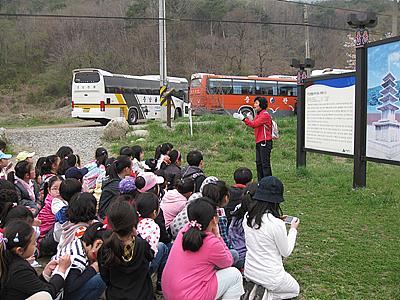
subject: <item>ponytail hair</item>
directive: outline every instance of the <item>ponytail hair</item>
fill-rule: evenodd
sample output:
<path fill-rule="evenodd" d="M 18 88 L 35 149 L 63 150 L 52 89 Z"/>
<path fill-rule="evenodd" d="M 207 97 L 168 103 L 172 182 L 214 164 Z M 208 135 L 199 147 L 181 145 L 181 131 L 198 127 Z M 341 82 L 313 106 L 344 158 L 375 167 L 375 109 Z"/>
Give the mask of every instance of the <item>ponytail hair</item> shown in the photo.
<path fill-rule="evenodd" d="M 240 207 L 233 212 L 232 211 L 232 216 L 236 217 L 236 222 L 242 222 L 245 215 L 252 207 L 255 203 L 256 202 L 252 199 L 257 189 L 258 185 L 257 183 L 249 183 L 244 190 L 243 194 L 240 198 Z"/>
<path fill-rule="evenodd" d="M 205 231 L 208 227 L 211 221 L 216 214 L 216 206 L 211 199 L 206 197 L 202 197 L 195 200 L 189 204 L 187 210 L 189 221 L 189 229 L 185 232 L 183 234 L 182 246 L 184 251 L 188 250 L 192 252 L 196 252 L 200 249 L 203 244 L 203 240 L 207 235 Z"/>
<path fill-rule="evenodd" d="M 134 158 L 135 158 L 139 161 L 141 161 L 140 156 L 143 151 L 142 147 L 138 145 L 136 145 L 132 147 L 133 157 Z"/>
<path fill-rule="evenodd" d="M 136 210 L 134 206 L 125 201 L 115 201 L 110 207 L 107 214 L 108 222 L 112 229 L 112 232 L 109 238 L 106 239 L 103 245 L 104 260 L 104 264 L 109 267 L 113 265 L 119 265 L 124 263 L 122 259 L 124 252 L 124 244 L 121 239 L 130 235 L 137 226 L 138 222 L 138 216 Z"/>
<path fill-rule="evenodd" d="M 42 176 L 46 174 L 52 173 L 52 165 L 60 158 L 56 155 L 51 155 L 46 157 L 42 165 L 41 164 L 40 175 Z"/>
<path fill-rule="evenodd" d="M 67 146 L 61 146 L 56 153 L 57 156 L 61 159 L 71 154 L 73 154 L 73 149 L 71 147 Z"/>
<path fill-rule="evenodd" d="M 99 222 L 95 222 L 86 229 L 84 234 L 81 239 L 87 245 L 93 245 L 96 240 L 100 240 L 104 242 L 111 234 L 111 231 L 107 230 L 106 227 L 103 223 Z"/>
<path fill-rule="evenodd" d="M 179 193 L 183 195 L 184 194 L 191 192 L 194 192 L 194 184 L 195 186 L 194 180 L 190 177 L 188 177 L 184 179 L 177 179 L 174 184 L 175 187 Z"/>
<path fill-rule="evenodd" d="M 66 172 L 69 168 L 74 167 L 80 164 L 80 158 L 78 155 L 74 154 L 71 154 L 62 158 L 61 159 L 61 160 L 58 172 L 59 175 L 65 175 Z"/>
<path fill-rule="evenodd" d="M 166 143 L 158 145 L 155 151 L 155 159 L 158 160 L 161 156 L 162 155 L 166 155 L 172 150 L 173 146 L 173 145 L 169 143 Z"/>
<path fill-rule="evenodd" d="M 97 166 L 98 168 L 101 164 L 102 165 L 106 166 L 105 165 L 108 158 L 108 153 L 106 149 L 102 147 L 96 148 L 95 155 Z"/>
<path fill-rule="evenodd" d="M 138 212 L 142 218 L 149 218 L 154 211 L 158 211 L 159 209 L 159 200 L 157 195 L 153 193 L 147 192 L 139 194 L 136 198 L 136 207 Z"/>
<path fill-rule="evenodd" d="M 216 182 L 205 185 L 202 191 L 202 195 L 209 198 L 214 201 L 217 206 L 221 207 L 223 204 L 224 199 L 226 196 L 230 196 L 229 190 L 225 182 L 223 181 L 216 181 Z"/>
<path fill-rule="evenodd" d="M 123 155 L 121 155 L 117 157 L 117 158 L 108 169 L 107 171 L 110 178 L 113 179 L 119 179 L 119 173 L 121 173 L 123 169 L 127 167 L 131 168 L 132 164 L 132 161 L 129 156 Z"/>
<path fill-rule="evenodd" d="M 0 235 L 0 283 L 4 283 L 7 277 L 10 263 L 15 252 L 15 248 L 20 247 L 25 251 L 29 245 L 32 237 L 34 233 L 33 227 L 24 221 L 19 220 L 13 221 L 6 227 L 3 236 Z"/>
<path fill-rule="evenodd" d="M 174 150 L 170 151 L 169 155 L 171 164 L 177 163 L 176 162 L 181 160 L 181 153 L 177 150 Z"/>

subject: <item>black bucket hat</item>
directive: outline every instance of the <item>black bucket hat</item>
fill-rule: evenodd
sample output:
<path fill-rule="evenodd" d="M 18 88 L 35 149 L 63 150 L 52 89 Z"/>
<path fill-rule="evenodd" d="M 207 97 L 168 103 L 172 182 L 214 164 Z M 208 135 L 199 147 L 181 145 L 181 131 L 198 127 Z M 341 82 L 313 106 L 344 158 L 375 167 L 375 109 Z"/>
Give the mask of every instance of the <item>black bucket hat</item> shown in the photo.
<path fill-rule="evenodd" d="M 283 196 L 284 190 L 283 183 L 276 177 L 272 176 L 268 176 L 261 179 L 259 183 L 258 182 L 258 187 L 253 197 L 254 200 L 275 203 L 280 203 L 284 201 L 284 197 Z"/>

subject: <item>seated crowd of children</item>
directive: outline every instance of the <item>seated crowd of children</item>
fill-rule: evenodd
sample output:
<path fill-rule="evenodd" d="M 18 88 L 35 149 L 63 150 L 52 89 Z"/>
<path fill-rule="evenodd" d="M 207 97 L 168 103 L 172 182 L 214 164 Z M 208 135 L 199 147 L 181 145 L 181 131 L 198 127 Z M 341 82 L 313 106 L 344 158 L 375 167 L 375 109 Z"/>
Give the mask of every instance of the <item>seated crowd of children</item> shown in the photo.
<path fill-rule="evenodd" d="M 108 299 L 155 299 L 155 293 L 163 294 L 164 298 L 182 300 L 240 299 L 244 292 L 243 277 L 264 287 L 269 299 L 286 299 L 299 296 L 300 287 L 296 280 L 284 270 L 282 258 L 290 255 L 295 244 L 299 220 L 295 218 L 287 232 L 280 204 L 283 200 L 283 183 L 273 176 L 263 178 L 258 184 L 253 182 L 252 172 L 246 167 L 238 168 L 233 175 L 235 183 L 232 187 L 213 176 L 206 176 L 203 170 L 204 163 L 202 153 L 196 150 L 188 152 L 186 159 L 187 166 L 182 168 L 182 154 L 169 143 L 158 145 L 154 158 L 144 160 L 144 152 L 140 146 L 122 147 L 117 157 L 109 157 L 107 149 L 101 147 L 96 150 L 94 159 L 86 164 L 81 164 L 80 157 L 68 146 L 61 147 L 56 154 L 35 159 L 35 153 L 20 152 L 14 165 L 4 143 L 0 141 L 0 299 L 54 299 L 95 300 L 104 296 Z M 50 260 L 39 277 L 36 268 L 39 264 L 36 259 L 46 256 Z"/>

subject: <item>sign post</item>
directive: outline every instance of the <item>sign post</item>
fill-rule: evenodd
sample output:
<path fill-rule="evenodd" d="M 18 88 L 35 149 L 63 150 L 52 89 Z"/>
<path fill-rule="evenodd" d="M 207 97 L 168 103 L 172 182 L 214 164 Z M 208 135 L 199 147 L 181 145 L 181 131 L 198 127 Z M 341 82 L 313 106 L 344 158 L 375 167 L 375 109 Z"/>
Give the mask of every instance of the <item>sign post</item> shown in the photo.
<path fill-rule="evenodd" d="M 353 188 L 364 188 L 366 185 L 366 168 L 367 164 L 366 153 L 366 139 L 367 117 L 367 93 L 366 95 L 367 75 L 366 50 L 365 45 L 369 40 L 369 33 L 367 27 L 375 27 L 377 24 L 377 18 L 375 13 L 368 12 L 366 16 L 360 17 L 355 14 L 349 14 L 347 23 L 352 27 L 357 29 L 355 38 L 356 54 L 356 84 L 355 107 L 354 152 L 353 183 Z"/>
<path fill-rule="evenodd" d="M 304 145 L 304 137 L 305 115 L 304 113 L 305 105 L 304 101 L 305 97 L 304 81 L 307 77 L 307 74 L 304 68 L 310 68 L 314 67 L 314 62 L 311 58 L 306 58 L 304 63 L 300 63 L 300 61 L 296 59 L 292 59 L 291 67 L 298 68 L 297 79 L 297 103 L 296 107 L 297 111 L 297 125 L 296 156 L 296 166 L 297 168 L 306 166 L 306 153 Z"/>

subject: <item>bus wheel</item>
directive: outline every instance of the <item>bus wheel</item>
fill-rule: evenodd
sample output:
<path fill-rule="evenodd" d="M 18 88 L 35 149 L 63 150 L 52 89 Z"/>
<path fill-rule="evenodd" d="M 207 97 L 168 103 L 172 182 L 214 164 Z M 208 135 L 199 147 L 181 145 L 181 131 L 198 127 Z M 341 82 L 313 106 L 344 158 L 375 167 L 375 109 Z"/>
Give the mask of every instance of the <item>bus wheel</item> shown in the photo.
<path fill-rule="evenodd" d="M 252 108 L 248 107 L 242 107 L 239 112 L 240 113 L 246 117 L 247 117 L 252 120 L 254 119 L 254 110 Z"/>
<path fill-rule="evenodd" d="M 133 125 L 137 123 L 138 119 L 138 114 L 136 110 L 134 109 L 130 109 L 132 110 L 129 110 L 128 116 L 128 120 L 127 120 L 130 125 Z"/>
<path fill-rule="evenodd" d="M 177 108 L 176 107 L 174 114 L 174 120 L 175 120 L 180 117 L 182 117 L 182 114 L 181 109 Z"/>

